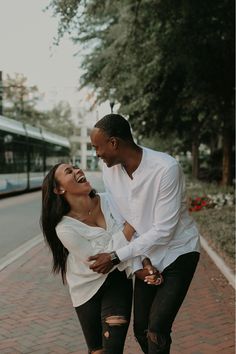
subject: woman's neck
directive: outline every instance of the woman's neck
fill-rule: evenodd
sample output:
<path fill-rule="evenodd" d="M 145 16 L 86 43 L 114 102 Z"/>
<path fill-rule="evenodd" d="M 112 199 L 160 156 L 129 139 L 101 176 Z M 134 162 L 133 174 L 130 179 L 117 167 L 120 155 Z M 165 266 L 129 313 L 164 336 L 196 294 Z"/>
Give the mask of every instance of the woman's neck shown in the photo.
<path fill-rule="evenodd" d="M 85 196 L 81 197 L 76 198 L 76 200 L 71 203 L 70 204 L 71 208 L 68 214 L 66 215 L 72 217 L 81 221 L 85 221 L 86 220 L 91 216 L 93 212 L 96 207 L 97 203 L 97 197 L 91 198 L 88 196 Z"/>

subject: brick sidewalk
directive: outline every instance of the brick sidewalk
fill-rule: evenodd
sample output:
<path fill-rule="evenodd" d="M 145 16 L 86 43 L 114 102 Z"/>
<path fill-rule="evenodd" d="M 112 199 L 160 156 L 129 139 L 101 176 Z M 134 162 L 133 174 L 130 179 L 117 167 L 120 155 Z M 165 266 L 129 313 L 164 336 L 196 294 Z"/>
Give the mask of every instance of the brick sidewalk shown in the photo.
<path fill-rule="evenodd" d="M 34 248 L 16 262 L 0 272 L 0 353 L 23 354 L 64 354 L 87 354 L 86 346 L 83 337 L 77 318 L 71 304 L 67 288 L 63 286 L 59 276 L 54 278 L 49 272 L 51 259 L 44 245 L 40 244 Z M 172 354 L 213 354 L 217 353 L 234 354 L 234 332 L 235 328 L 234 315 L 234 291 L 203 250 L 201 258 L 195 277 L 188 294 L 174 324 L 172 339 L 173 339 Z M 131 327 L 127 339 L 124 354 L 142 354 L 133 338 Z"/>

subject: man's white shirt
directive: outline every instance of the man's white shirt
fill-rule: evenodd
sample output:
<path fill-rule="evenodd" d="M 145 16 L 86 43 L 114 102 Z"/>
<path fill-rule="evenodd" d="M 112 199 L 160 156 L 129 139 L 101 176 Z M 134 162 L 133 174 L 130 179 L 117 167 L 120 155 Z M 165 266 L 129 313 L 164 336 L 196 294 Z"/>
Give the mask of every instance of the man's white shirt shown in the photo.
<path fill-rule="evenodd" d="M 119 221 L 126 220 L 135 228 L 137 235 L 128 245 L 116 250 L 121 262 L 137 256 L 146 256 L 151 259 L 152 264 L 162 271 L 179 256 L 186 253 L 200 250 L 199 233 L 196 225 L 189 213 L 186 203 L 185 186 L 184 176 L 181 168 L 177 161 L 169 155 L 146 148 L 142 148 L 143 150 L 142 159 L 139 166 L 134 172 L 131 179 L 125 170 L 121 165 L 116 165 L 110 168 L 103 164 L 103 178 L 105 186 L 107 192 L 112 213 Z M 138 263 L 135 270 L 141 267 Z"/>

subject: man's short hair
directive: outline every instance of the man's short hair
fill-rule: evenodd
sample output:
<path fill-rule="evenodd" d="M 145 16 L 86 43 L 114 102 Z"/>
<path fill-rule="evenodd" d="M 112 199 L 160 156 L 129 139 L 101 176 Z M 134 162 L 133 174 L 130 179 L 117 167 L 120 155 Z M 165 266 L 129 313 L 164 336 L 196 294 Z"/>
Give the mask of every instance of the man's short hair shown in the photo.
<path fill-rule="evenodd" d="M 127 120 L 122 116 L 118 114 L 109 114 L 107 115 L 106 115 L 97 122 L 94 127 L 98 128 L 102 130 L 106 133 L 107 136 L 112 137 L 117 137 L 123 140 L 126 140 L 133 141 L 133 138 L 131 132 L 130 126 Z"/>

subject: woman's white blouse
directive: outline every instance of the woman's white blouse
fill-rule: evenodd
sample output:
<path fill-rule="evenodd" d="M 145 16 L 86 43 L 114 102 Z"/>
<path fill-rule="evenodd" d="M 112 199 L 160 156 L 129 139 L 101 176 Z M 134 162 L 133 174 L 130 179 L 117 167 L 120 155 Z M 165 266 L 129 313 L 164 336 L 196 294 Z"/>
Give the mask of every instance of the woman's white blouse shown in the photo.
<path fill-rule="evenodd" d="M 118 225 L 110 211 L 106 195 L 105 193 L 101 193 L 100 195 L 101 208 L 105 218 L 106 224 L 106 230 L 100 227 L 95 227 L 89 226 L 71 217 L 64 216 L 56 228 L 57 234 L 62 243 L 69 252 L 67 263 L 66 277 L 73 305 L 75 308 L 89 300 L 98 290 L 104 282 L 108 274 L 100 274 L 93 271 L 88 266 L 92 263 L 88 261 L 88 257 L 95 254 L 105 252 L 110 252 L 128 244 L 128 243 L 122 231 L 123 224 Z M 127 276 L 130 276 L 131 272 L 131 261 L 123 262 L 116 267 L 120 270 L 126 270 Z"/>

